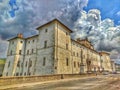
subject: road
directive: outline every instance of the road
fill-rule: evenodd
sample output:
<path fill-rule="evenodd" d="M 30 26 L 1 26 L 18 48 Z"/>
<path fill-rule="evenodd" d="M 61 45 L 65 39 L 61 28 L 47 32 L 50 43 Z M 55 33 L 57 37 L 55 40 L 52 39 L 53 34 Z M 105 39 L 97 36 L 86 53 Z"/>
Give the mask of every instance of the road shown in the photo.
<path fill-rule="evenodd" d="M 55 81 L 47 83 L 30 86 L 16 88 L 8 89 L 6 90 L 120 90 L 120 85 L 119 87 L 120 83 L 120 74 L 116 74 L 114 75 L 105 75 L 93 77 L 91 77 L 80 79 L 79 78 L 77 79 L 63 80 Z"/>

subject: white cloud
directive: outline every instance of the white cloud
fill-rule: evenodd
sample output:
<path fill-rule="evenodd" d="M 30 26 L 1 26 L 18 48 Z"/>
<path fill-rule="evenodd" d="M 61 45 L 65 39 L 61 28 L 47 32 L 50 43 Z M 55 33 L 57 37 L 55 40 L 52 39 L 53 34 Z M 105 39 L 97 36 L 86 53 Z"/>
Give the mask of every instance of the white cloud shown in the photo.
<path fill-rule="evenodd" d="M 114 27 L 114 21 L 110 19 L 101 20 L 101 18 L 100 11 L 96 9 L 90 10 L 88 13 L 82 10 L 87 4 L 88 2 L 88 0 L 44 0 L 43 1 L 39 0 L 18 0 L 20 1 L 16 3 L 19 7 L 19 11 L 16 12 L 16 16 L 13 18 L 10 17 L 8 13 L 9 9 L 8 0 L 4 0 L 4 4 L 2 3 L 0 3 L 0 21 L 1 19 L 0 26 L 0 36 L 1 34 L 0 43 L 0 51 L 4 51 L 6 50 L 2 48 L 3 46 L 7 47 L 7 45 L 8 45 L 4 39 L 5 39 L 12 36 L 17 34 L 19 32 L 25 33 L 26 36 L 33 34 L 35 34 L 35 28 L 40 25 L 54 18 L 58 18 L 65 24 L 71 28 L 76 32 L 71 35 L 75 38 L 79 38 L 77 37 L 83 38 L 88 37 L 95 45 L 96 49 L 100 50 L 101 49 L 109 51 L 113 55 L 116 53 L 112 52 L 115 50 L 119 55 L 120 51 L 120 47 L 117 45 L 120 45 L 120 26 L 118 26 Z M 6 52 L 2 52 L 0 55 L 1 56 L 5 55 Z M 118 16 L 120 13 L 119 11 Z"/>
<path fill-rule="evenodd" d="M 17 34 L 18 33 L 24 33 L 25 36 L 32 35 L 30 34 L 35 34 L 36 32 L 35 28 L 40 25 L 54 18 L 60 18 L 63 22 L 68 24 L 68 25 L 72 26 L 74 25 L 70 25 L 77 19 L 77 16 L 75 16 L 77 12 L 80 12 L 84 6 L 86 6 L 88 1 L 86 0 L 34 0 L 16 0 L 18 7 L 19 5 L 19 10 L 17 10 L 15 14 L 16 16 L 13 18 L 10 17 L 9 12 L 11 8 L 10 8 L 9 4 L 9 0 L 2 0 L 4 1 L 0 2 L 0 37 L 1 35 L 0 40 L 0 57 L 4 55 L 3 54 L 3 53 L 6 53 L 1 51 L 3 51 L 3 46 L 7 46 L 5 39 L 6 39 Z M 74 10 L 74 14 L 73 12 Z"/>
<path fill-rule="evenodd" d="M 102 50 L 107 51 L 111 53 L 111 58 L 114 58 L 114 61 L 120 53 L 120 26 L 114 26 L 114 21 L 110 19 L 101 20 L 100 11 L 95 9 L 91 9 L 93 10 L 88 11 L 88 13 L 84 13 L 84 16 L 87 16 L 87 18 L 83 18 L 83 16 L 79 16 L 79 17 L 75 23 L 74 28 L 75 33 L 73 35 L 74 38 L 82 38 L 80 39 L 87 37 L 88 37 L 89 40 L 94 44 L 95 48 L 96 49 L 101 51 Z M 116 54 L 117 52 L 117 56 Z"/>
<path fill-rule="evenodd" d="M 118 16 L 120 16 L 120 11 L 119 11 L 115 14 Z"/>

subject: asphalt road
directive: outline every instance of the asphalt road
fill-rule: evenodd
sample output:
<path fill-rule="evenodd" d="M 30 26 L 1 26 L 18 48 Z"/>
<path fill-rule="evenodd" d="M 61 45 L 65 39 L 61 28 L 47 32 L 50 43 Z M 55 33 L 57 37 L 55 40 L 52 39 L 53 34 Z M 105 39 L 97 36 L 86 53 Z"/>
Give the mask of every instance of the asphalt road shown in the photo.
<path fill-rule="evenodd" d="M 20 87 L 18 88 L 6 89 L 9 90 L 120 90 L 120 80 L 117 79 L 120 78 L 120 75 L 118 74 L 114 75 L 108 75 L 100 76 L 92 77 L 81 79 L 64 80 L 60 81 L 56 81 L 43 84 L 35 85 L 31 86 L 33 85 L 26 87 L 28 86 L 24 87 Z"/>

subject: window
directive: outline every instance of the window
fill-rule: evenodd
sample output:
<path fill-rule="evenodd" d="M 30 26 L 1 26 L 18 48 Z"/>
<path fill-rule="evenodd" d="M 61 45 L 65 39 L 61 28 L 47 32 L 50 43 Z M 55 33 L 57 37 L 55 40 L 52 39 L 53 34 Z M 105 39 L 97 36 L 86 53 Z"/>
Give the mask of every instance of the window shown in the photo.
<path fill-rule="evenodd" d="M 57 66 L 55 66 L 55 69 L 57 69 Z"/>
<path fill-rule="evenodd" d="M 29 50 L 27 50 L 27 54 L 29 54 Z"/>
<path fill-rule="evenodd" d="M 33 66 L 32 65 L 32 61 L 30 59 L 29 61 L 29 67 Z"/>
<path fill-rule="evenodd" d="M 76 62 L 74 60 L 74 69 L 76 66 Z"/>
<path fill-rule="evenodd" d="M 30 43 L 30 41 L 27 42 Z"/>
<path fill-rule="evenodd" d="M 77 52 L 77 58 L 79 56 Z"/>
<path fill-rule="evenodd" d="M 19 73 L 17 71 L 16 76 L 19 76 Z"/>
<path fill-rule="evenodd" d="M 66 66 L 70 65 L 69 64 L 69 61 L 67 57 L 66 59 Z"/>
<path fill-rule="evenodd" d="M 78 63 L 78 68 L 80 65 L 78 61 Z"/>
<path fill-rule="evenodd" d="M 27 67 L 27 60 L 25 66 Z"/>
<path fill-rule="evenodd" d="M 32 53 L 34 53 L 34 49 L 32 49 Z"/>
<path fill-rule="evenodd" d="M 21 55 L 22 54 L 22 50 L 19 50 L 19 54 Z"/>
<path fill-rule="evenodd" d="M 23 41 L 20 41 L 20 43 L 23 43 Z"/>
<path fill-rule="evenodd" d="M 44 56 L 43 61 L 43 66 L 45 66 L 46 62 L 46 58 Z"/>
<path fill-rule="evenodd" d="M 20 67 L 20 61 L 18 61 L 17 66 L 18 67 Z"/>
<path fill-rule="evenodd" d="M 68 32 L 66 32 L 66 35 L 68 35 Z"/>
<path fill-rule="evenodd" d="M 26 72 L 25 71 L 24 76 L 26 76 Z"/>
<path fill-rule="evenodd" d="M 10 54 L 11 56 L 13 53 L 11 49 Z"/>
<path fill-rule="evenodd" d="M 48 47 L 47 46 L 47 41 L 44 41 L 44 48 Z"/>
<path fill-rule="evenodd" d="M 45 32 L 48 32 L 48 29 L 45 29 Z"/>
<path fill-rule="evenodd" d="M 66 48 L 68 51 L 68 44 L 66 44 Z"/>
<path fill-rule="evenodd" d="M 8 76 L 8 72 L 7 71 L 6 76 Z"/>
<path fill-rule="evenodd" d="M 8 67 L 10 67 L 10 60 L 8 63 Z"/>
<path fill-rule="evenodd" d="M 33 44 L 34 42 L 36 40 L 33 40 Z"/>
<path fill-rule="evenodd" d="M 30 71 L 29 74 L 30 75 L 31 75 Z"/>

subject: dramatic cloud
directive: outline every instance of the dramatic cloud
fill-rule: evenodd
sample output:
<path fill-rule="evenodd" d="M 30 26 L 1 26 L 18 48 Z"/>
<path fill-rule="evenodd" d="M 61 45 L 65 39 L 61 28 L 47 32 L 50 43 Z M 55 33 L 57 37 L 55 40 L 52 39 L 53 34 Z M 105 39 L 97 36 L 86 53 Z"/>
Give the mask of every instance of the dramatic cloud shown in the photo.
<path fill-rule="evenodd" d="M 100 11 L 95 9 L 91 9 L 93 10 L 89 10 L 87 14 L 85 11 L 80 12 L 82 13 L 78 20 L 74 23 L 75 25 L 74 24 L 74 28 L 73 30 L 75 31 L 72 36 L 76 39 L 76 38 L 80 38 L 83 39 L 87 37 L 93 44 L 94 45 L 96 50 L 101 51 L 107 51 L 111 53 L 111 58 L 115 60 L 117 59 L 118 61 L 120 58 L 120 57 L 118 57 L 120 54 L 120 26 L 114 26 L 114 24 L 113 20 L 106 18 L 108 19 L 102 20 L 101 19 Z"/>
<path fill-rule="evenodd" d="M 36 32 L 35 28 L 40 25 L 47 22 L 48 21 L 54 18 L 58 18 L 65 23 L 67 23 L 72 28 L 74 20 L 75 21 L 76 21 L 79 15 L 76 15 L 81 11 L 84 6 L 86 6 L 88 1 L 86 0 L 42 0 L 44 1 L 38 0 L 4 0 L 0 0 L 0 35 L 1 36 L 0 39 L 0 57 L 3 57 L 3 54 L 5 54 L 4 57 L 6 52 L 5 51 L 7 50 L 3 50 L 3 47 L 7 49 L 6 46 L 8 44 L 2 42 L 6 42 L 7 41 L 5 40 L 13 36 L 14 36 L 18 33 L 24 33 L 24 36 L 28 36 L 31 35 L 36 34 Z M 71 14 L 72 12 L 73 14 Z M 73 12 L 74 10 L 74 13 Z"/>
<path fill-rule="evenodd" d="M 1 57 L 0 58 L 5 58 L 7 54 L 8 42 L 4 40 L 3 41 L 0 37 L 0 55 Z"/>
<path fill-rule="evenodd" d="M 74 33 L 72 34 L 72 38 L 80 38 L 82 39 L 88 37 L 88 39 L 92 42 L 95 47 L 95 49 L 100 51 L 103 50 L 107 51 L 111 53 L 111 58 L 114 59 L 119 59 L 120 51 L 120 26 L 116 26 L 114 25 L 114 21 L 108 18 L 103 20 L 101 20 L 101 13 L 99 10 L 95 9 L 90 10 L 87 12 L 83 10 L 83 7 L 87 6 L 88 0 L 41 0 L 43 1 L 39 0 L 13 0 L 15 2 L 11 4 L 8 2 L 13 1 L 11 0 L 0 0 L 0 46 L 0 57 L 3 56 L 5 57 L 5 52 L 7 48 L 6 48 L 8 44 L 7 45 L 6 39 L 15 35 L 18 33 L 24 33 L 24 36 L 27 36 L 32 35 L 37 33 L 35 29 L 38 26 L 49 21 L 54 18 L 57 18 L 72 29 L 74 30 Z M 116 14 L 119 15 L 119 12 Z"/>

